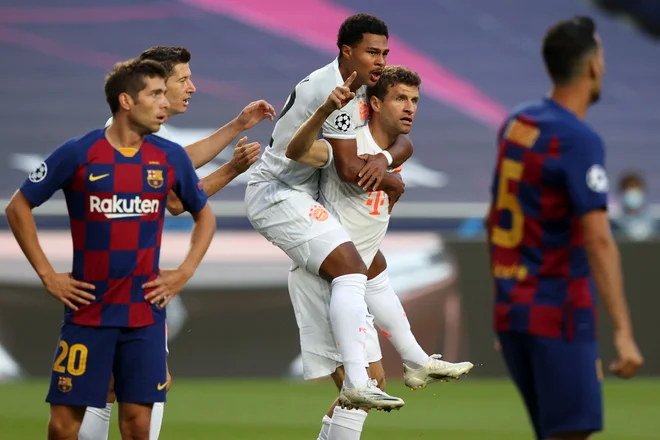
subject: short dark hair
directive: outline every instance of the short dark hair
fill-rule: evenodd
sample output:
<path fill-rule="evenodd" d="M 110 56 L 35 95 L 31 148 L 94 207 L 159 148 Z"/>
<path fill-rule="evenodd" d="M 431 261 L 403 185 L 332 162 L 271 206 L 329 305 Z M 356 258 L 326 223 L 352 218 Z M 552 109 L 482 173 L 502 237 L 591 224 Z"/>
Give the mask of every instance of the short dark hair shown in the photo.
<path fill-rule="evenodd" d="M 596 25 L 593 19 L 583 16 L 578 16 L 568 20 L 560 21 L 548 29 L 543 40 L 542 55 L 548 72 L 555 85 L 564 85 L 573 81 L 578 73 L 586 55 L 597 49 L 598 45 L 595 35 Z"/>
<path fill-rule="evenodd" d="M 374 96 L 383 101 L 389 89 L 398 84 L 402 84 L 415 87 L 421 87 L 421 78 L 418 73 L 404 66 L 398 65 L 394 65 L 392 66 L 387 66 L 384 68 L 378 81 L 374 86 L 368 87 L 367 92 L 367 96 L 369 100 Z"/>
<path fill-rule="evenodd" d="M 106 76 L 105 87 L 106 100 L 110 108 L 113 115 L 117 113 L 119 109 L 119 96 L 123 93 L 127 93 L 135 100 L 137 100 L 137 96 L 146 86 L 145 78 L 159 77 L 165 79 L 167 78 L 168 74 L 165 68 L 162 64 L 155 61 L 136 58 L 115 64 L 112 71 Z"/>
<path fill-rule="evenodd" d="M 168 46 L 155 46 L 144 51 L 139 55 L 139 59 L 156 61 L 162 64 L 165 68 L 167 70 L 168 76 L 171 75 L 176 65 L 189 63 L 191 59 L 191 53 L 186 47 Z"/>
<path fill-rule="evenodd" d="M 622 191 L 631 186 L 638 186 L 643 189 L 645 188 L 645 182 L 641 174 L 634 172 L 629 172 L 622 175 L 619 181 L 619 190 Z"/>
<path fill-rule="evenodd" d="M 337 39 L 337 45 L 340 57 L 343 45 L 354 46 L 360 43 L 363 39 L 363 35 L 366 33 L 377 35 L 383 35 L 387 38 L 389 38 L 388 28 L 382 20 L 372 15 L 361 13 L 349 17 L 342 23 L 339 29 Z"/>

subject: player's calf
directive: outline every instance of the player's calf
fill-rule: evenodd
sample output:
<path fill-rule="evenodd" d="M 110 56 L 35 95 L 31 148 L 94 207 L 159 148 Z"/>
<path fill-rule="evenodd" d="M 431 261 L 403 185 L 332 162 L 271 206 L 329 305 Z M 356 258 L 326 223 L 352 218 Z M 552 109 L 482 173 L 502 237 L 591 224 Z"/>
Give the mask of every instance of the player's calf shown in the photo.
<path fill-rule="evenodd" d="M 76 440 L 85 413 L 86 407 L 82 406 L 51 405 L 50 416 L 48 427 L 48 440 Z"/>
<path fill-rule="evenodd" d="M 150 427 L 151 423 L 152 404 L 147 404 L 127 403 L 119 402 L 119 424 L 122 440 L 149 440 Z"/>

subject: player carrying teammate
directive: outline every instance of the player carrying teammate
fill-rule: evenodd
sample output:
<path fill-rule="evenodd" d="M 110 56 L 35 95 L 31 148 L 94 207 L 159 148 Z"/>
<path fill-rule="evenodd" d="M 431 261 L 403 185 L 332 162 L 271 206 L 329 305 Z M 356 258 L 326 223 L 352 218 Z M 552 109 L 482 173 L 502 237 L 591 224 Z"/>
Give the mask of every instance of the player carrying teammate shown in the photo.
<path fill-rule="evenodd" d="M 157 61 L 163 65 L 169 74 L 166 80 L 167 91 L 166 96 L 170 104 L 167 110 L 168 119 L 176 115 L 185 113 L 196 88 L 192 80 L 192 74 L 190 66 L 191 54 L 189 50 L 183 47 L 169 46 L 155 46 L 140 53 L 139 59 Z M 237 117 L 209 136 L 184 148 L 196 168 L 203 166 L 214 158 L 242 132 L 251 128 L 264 119 L 274 119 L 274 108 L 264 100 L 249 103 Z M 243 137 L 236 145 L 232 159 L 201 180 L 207 195 L 214 194 L 246 170 L 259 159 L 260 145 L 255 142 L 246 144 L 247 138 Z M 79 440 L 107 440 L 113 404 L 116 399 L 111 382 L 106 408 L 88 408 L 79 433 Z M 151 440 L 157 440 L 161 429 L 164 410 L 164 402 L 156 402 L 153 407 L 150 435 Z M 169 192 L 167 210 L 176 216 L 184 211 L 184 206 L 173 191 Z M 171 141 L 170 134 L 166 124 L 162 124 L 160 128 L 155 134 Z M 170 307 L 176 306 L 181 300 L 177 295 L 170 304 Z M 171 376 L 168 369 L 167 391 L 171 384 Z M 105 125 L 109 126 L 112 122 L 112 116 Z"/>
<path fill-rule="evenodd" d="M 337 219 L 318 202 L 319 170 L 296 162 L 285 156 L 288 143 L 302 123 L 310 117 L 336 87 L 343 84 L 354 71 L 358 73 L 350 89 L 356 96 L 343 109 L 335 111 L 323 123 L 323 136 L 340 144 L 347 153 L 337 160 L 338 171 L 358 182 L 358 174 L 366 162 L 356 155 L 355 129 L 365 123 L 369 113 L 365 94 L 366 86 L 377 82 L 385 66 L 388 53 L 388 31 L 386 25 L 376 17 L 360 13 L 345 20 L 339 31 L 337 44 L 341 54 L 333 62 L 317 70 L 297 84 L 287 101 L 275 126 L 271 140 L 248 183 L 245 200 L 248 219 L 257 231 L 287 254 L 295 264 L 323 277 L 332 283 L 330 310 L 330 321 L 346 372 L 346 388 L 352 404 L 367 408 L 400 406 L 401 400 L 387 395 L 371 381 L 365 369 L 367 363 L 364 350 L 367 309 L 364 297 L 366 288 L 367 268 Z M 385 176 L 388 165 L 398 166 L 412 154 L 412 147 L 407 136 L 399 136 L 395 144 L 380 154 L 371 156 L 367 165 L 376 164 L 378 177 Z M 381 184 L 387 190 L 403 192 L 401 182 L 384 178 Z"/>
<path fill-rule="evenodd" d="M 286 153 L 288 157 L 313 167 L 322 167 L 320 188 L 322 204 L 339 220 L 355 245 L 368 270 L 366 302 L 377 323 L 388 335 L 406 363 L 411 363 L 410 359 L 416 359 L 415 369 L 405 364 L 404 382 L 414 390 L 434 381 L 454 379 L 472 369 L 472 363 L 451 364 L 438 362 L 439 356 L 429 357 L 418 344 L 410 330 L 410 326 L 398 297 L 392 288 L 386 270 L 386 261 L 379 249 L 388 227 L 391 209 L 394 203 L 383 191 L 365 191 L 354 183 L 343 181 L 335 167 L 327 163 L 332 159 L 325 140 L 314 140 L 328 114 L 345 105 L 353 96 L 345 84 L 336 89 L 310 119 L 303 124 L 289 143 Z M 340 357 L 328 321 L 329 317 L 330 289 L 328 282 L 301 267 L 295 267 L 289 274 L 289 290 L 300 331 L 302 359 L 306 380 L 331 375 L 340 389 L 343 375 Z M 368 124 L 357 129 L 357 155 L 376 154 L 391 145 L 398 135 L 410 133 L 417 110 L 421 80 L 418 74 L 402 66 L 386 66 L 376 85 L 367 89 L 367 97 L 372 112 Z M 358 440 L 367 414 L 361 410 L 354 411 L 338 408 L 334 404 L 323 421 L 324 427 L 319 436 L 319 440 Z M 382 384 L 384 379 L 378 335 L 371 320 L 367 320 L 367 358 L 371 375 Z M 343 395 L 341 403 L 352 406 Z M 401 178 L 398 172 L 391 175 L 395 179 Z"/>
<path fill-rule="evenodd" d="M 148 440 L 152 403 L 165 401 L 166 371 L 165 333 L 165 307 L 192 276 L 208 248 L 215 231 L 215 219 L 190 160 L 181 146 L 152 135 L 166 119 L 169 103 L 165 96 L 167 72 L 160 63 L 147 60 L 132 60 L 117 64 L 105 81 L 106 97 L 114 117 L 112 125 L 70 140 L 59 147 L 33 172 L 13 197 L 6 209 L 7 219 L 18 243 L 50 294 L 65 304 L 65 314 L 53 368 L 47 401 L 52 405 L 47 437 L 52 440 L 75 440 L 87 406 L 104 408 L 111 374 L 115 376 L 115 388 L 120 407 L 120 430 L 124 439 Z M 64 191 L 71 221 L 74 254 L 72 273 L 55 273 L 39 244 L 31 209 L 45 203 L 59 188 Z M 160 270 L 159 255 L 166 199 L 170 189 L 175 191 L 195 220 L 189 252 L 181 265 L 175 270 Z"/>
<path fill-rule="evenodd" d="M 492 202 L 487 221 L 491 266 L 496 289 L 494 317 L 502 353 L 510 373 L 523 398 L 538 439 L 585 439 L 602 428 L 601 366 L 596 339 L 596 293 L 597 289 L 613 321 L 615 345 L 620 359 L 611 365 L 612 372 L 622 377 L 632 377 L 643 361 L 635 342 L 624 294 L 618 249 L 611 234 L 607 211 L 608 183 L 603 142 L 598 134 L 584 122 L 588 107 L 599 99 L 604 68 L 603 51 L 594 23 L 590 18 L 578 17 L 557 23 L 548 30 L 543 41 L 543 57 L 554 86 L 549 97 L 522 105 L 509 116 L 498 136 L 499 151 L 492 187 Z"/>

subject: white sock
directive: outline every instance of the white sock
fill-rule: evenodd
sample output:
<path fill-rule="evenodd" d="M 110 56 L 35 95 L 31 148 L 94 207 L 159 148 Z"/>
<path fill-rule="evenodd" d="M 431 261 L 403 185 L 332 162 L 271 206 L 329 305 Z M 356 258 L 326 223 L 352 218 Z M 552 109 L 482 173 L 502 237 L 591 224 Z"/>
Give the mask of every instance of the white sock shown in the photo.
<path fill-rule="evenodd" d="M 364 297 L 365 293 L 367 276 L 360 274 L 349 274 L 335 278 L 331 284 L 330 315 L 331 324 L 345 370 L 345 380 L 347 387 L 356 387 L 366 383 L 369 378 L 365 368 L 367 364 L 365 347 L 366 341 L 366 316 L 368 312 Z"/>
<path fill-rule="evenodd" d="M 322 420 L 322 427 L 318 437 L 317 440 L 328 440 L 328 435 L 332 420 L 331 418 L 326 415 L 325 415 Z"/>
<path fill-rule="evenodd" d="M 349 410 L 336 407 L 333 415 L 331 424 L 328 435 L 328 440 L 359 440 L 367 416 L 367 412 L 360 410 Z"/>
<path fill-rule="evenodd" d="M 153 404 L 151 417 L 150 428 L 150 432 L 149 436 L 150 440 L 158 440 L 162 424 L 164 412 L 164 402 L 157 402 Z"/>
<path fill-rule="evenodd" d="M 367 288 L 365 298 L 370 312 L 374 315 L 377 325 L 386 332 L 389 339 L 405 363 L 412 368 L 419 368 L 425 365 L 429 357 L 416 340 L 411 330 L 410 325 L 399 298 L 392 288 L 387 271 L 383 272 L 367 282 Z"/>
<path fill-rule="evenodd" d="M 78 440 L 106 440 L 108 439 L 111 414 L 113 403 L 107 403 L 105 408 L 101 408 L 87 407 L 78 435 Z"/>

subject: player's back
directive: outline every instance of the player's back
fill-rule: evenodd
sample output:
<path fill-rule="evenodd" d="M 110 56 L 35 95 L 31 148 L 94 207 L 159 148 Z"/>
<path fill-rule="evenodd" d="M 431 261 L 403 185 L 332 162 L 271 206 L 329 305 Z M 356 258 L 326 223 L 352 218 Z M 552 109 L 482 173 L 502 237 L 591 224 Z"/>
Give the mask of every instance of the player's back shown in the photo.
<path fill-rule="evenodd" d="M 288 144 L 298 129 L 318 108 L 327 98 L 333 89 L 344 82 L 340 73 L 336 58 L 333 62 L 315 71 L 296 85 L 279 116 L 268 146 L 262 155 L 261 160 L 251 175 L 249 184 L 268 182 L 275 184 L 277 188 L 268 191 L 265 197 L 267 203 L 276 203 L 289 197 L 293 192 L 300 191 L 305 192 L 316 198 L 318 194 L 319 174 L 317 169 L 289 159 L 285 155 Z M 360 102 L 366 103 L 366 87 L 362 87 L 356 93 L 356 97 L 342 109 L 334 112 L 324 124 L 322 131 L 325 138 L 350 139 L 355 137 L 354 132 L 355 127 L 361 125 L 360 121 L 366 120 L 366 115 L 360 115 Z"/>
<path fill-rule="evenodd" d="M 162 233 L 167 193 L 174 188 L 179 194 L 183 189 L 178 177 L 188 172 L 182 167 L 190 162 L 182 146 L 150 134 L 139 149 L 116 149 L 105 139 L 105 129 L 98 129 L 78 138 L 71 139 L 56 149 L 42 165 L 44 172 L 31 176 L 20 189 L 35 207 L 41 205 L 59 189 L 63 189 L 69 213 L 73 246 L 72 274 L 74 278 L 95 285 L 96 301 L 75 311 L 65 308 L 65 321 L 87 326 L 140 327 L 158 322 L 165 318 L 165 312 L 147 302 L 144 298 L 143 284 L 157 277 Z M 200 188 L 185 188 L 187 195 Z"/>
<path fill-rule="evenodd" d="M 332 164 L 321 171 L 320 190 L 322 203 L 340 222 L 368 267 L 370 266 L 383 240 L 389 224 L 388 199 L 384 191 L 365 191 L 353 183 L 345 182 L 339 177 L 335 166 Z M 378 154 L 382 149 L 374 140 L 368 124 L 356 129 L 357 154 Z"/>
<path fill-rule="evenodd" d="M 581 338 L 595 338 L 595 291 L 583 243 L 580 217 L 593 210 L 606 209 L 607 181 L 604 169 L 604 150 L 600 137 L 573 114 L 549 98 L 522 105 L 509 117 L 498 136 L 498 156 L 492 189 L 492 206 L 490 214 L 491 266 L 496 286 L 495 328 L 499 331 L 518 331 L 548 337 L 575 337 L 577 331 Z"/>

